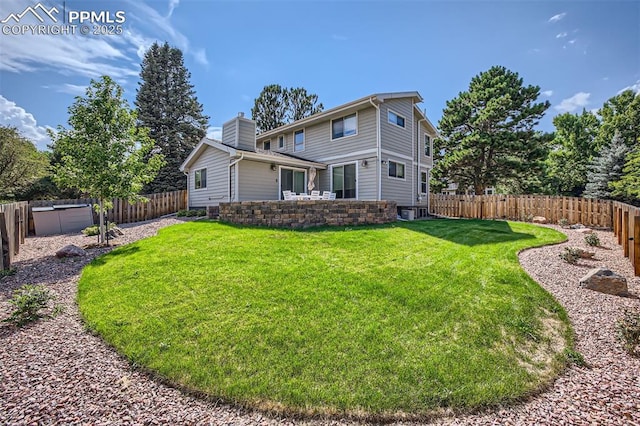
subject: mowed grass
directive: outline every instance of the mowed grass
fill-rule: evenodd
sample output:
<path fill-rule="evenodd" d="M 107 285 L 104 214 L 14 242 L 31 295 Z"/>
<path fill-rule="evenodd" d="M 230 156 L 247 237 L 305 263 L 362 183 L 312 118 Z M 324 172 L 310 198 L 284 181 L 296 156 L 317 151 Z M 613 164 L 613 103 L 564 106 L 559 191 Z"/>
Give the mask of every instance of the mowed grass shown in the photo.
<path fill-rule="evenodd" d="M 563 308 L 519 267 L 516 253 L 524 248 L 563 241 L 565 236 L 551 229 L 526 224 L 499 221 L 431 220 L 380 226 L 296 231 L 241 227 L 206 221 L 185 223 L 160 230 L 159 235 L 117 249 L 93 261 L 82 273 L 77 300 L 86 323 L 132 362 L 145 367 L 180 387 L 241 404 L 284 413 L 359 415 L 372 418 L 427 415 L 444 407 L 467 410 L 517 399 L 543 386 L 564 366 L 566 350 L 572 346 L 570 326 Z"/>

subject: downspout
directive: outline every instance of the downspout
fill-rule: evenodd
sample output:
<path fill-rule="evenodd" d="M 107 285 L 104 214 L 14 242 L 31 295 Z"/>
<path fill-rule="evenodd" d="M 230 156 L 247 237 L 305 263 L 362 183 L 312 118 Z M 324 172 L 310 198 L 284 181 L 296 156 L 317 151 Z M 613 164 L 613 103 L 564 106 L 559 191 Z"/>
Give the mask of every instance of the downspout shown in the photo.
<path fill-rule="evenodd" d="M 418 188 L 416 200 L 421 198 L 421 164 L 420 160 L 423 152 L 424 152 L 424 148 L 423 146 L 421 151 L 420 146 L 420 126 L 422 121 L 426 121 L 426 119 L 422 119 L 418 120 L 417 132 L 418 146 L 418 157 L 417 155 L 418 161 L 417 160 L 418 170 Z M 428 199 L 428 192 L 426 195 Z M 428 184 L 428 179 L 427 181 L 427 186 Z"/>
<path fill-rule="evenodd" d="M 380 107 L 373 102 L 373 97 L 368 100 L 377 111 L 376 120 L 377 121 L 376 132 L 377 155 L 376 168 L 378 187 L 377 200 L 381 201 L 382 196 L 381 195 L 381 160 L 382 162 L 381 153 L 381 133 L 380 128 L 381 122 L 380 113 Z"/>
<path fill-rule="evenodd" d="M 230 163 L 228 167 L 229 186 L 228 193 L 228 197 L 230 203 L 231 201 L 231 167 L 236 165 L 238 163 L 243 160 L 244 156 L 244 153 L 241 153 L 241 157 L 236 160 Z M 235 178 L 236 182 L 236 186 L 237 188 L 238 174 L 239 173 L 236 173 L 236 177 Z M 236 196 L 238 195 L 236 190 Z"/>
<path fill-rule="evenodd" d="M 183 171 L 183 173 L 186 177 L 187 181 L 186 189 L 187 193 L 187 209 L 188 211 L 190 207 L 189 188 L 189 172 Z"/>

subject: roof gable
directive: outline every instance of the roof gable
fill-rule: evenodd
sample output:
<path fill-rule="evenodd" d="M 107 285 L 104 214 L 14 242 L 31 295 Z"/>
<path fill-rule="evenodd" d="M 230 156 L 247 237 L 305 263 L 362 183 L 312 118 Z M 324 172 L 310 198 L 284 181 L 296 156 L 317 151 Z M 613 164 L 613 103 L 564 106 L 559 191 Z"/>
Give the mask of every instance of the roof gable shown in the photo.
<path fill-rule="evenodd" d="M 191 165 L 197 160 L 208 147 L 211 147 L 226 152 L 231 156 L 236 156 L 236 149 L 223 144 L 220 141 L 204 137 L 196 146 L 185 160 L 180 167 L 180 171 L 188 170 Z"/>

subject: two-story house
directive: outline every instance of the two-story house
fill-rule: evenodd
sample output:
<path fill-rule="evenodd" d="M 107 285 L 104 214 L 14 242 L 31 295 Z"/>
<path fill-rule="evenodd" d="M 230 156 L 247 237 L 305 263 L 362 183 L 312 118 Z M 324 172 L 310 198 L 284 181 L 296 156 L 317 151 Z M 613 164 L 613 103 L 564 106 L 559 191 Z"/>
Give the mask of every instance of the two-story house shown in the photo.
<path fill-rule="evenodd" d="M 282 200 L 282 191 L 289 190 L 299 193 L 307 193 L 312 186 L 315 190 L 335 192 L 338 199 L 370 200 L 394 200 L 401 209 L 413 209 L 417 216 L 426 216 L 428 207 L 429 177 L 432 166 L 432 142 L 437 130 L 417 105 L 423 100 L 418 91 L 374 94 L 322 112 L 266 132 L 256 135 L 254 122 L 241 115 L 223 124 L 222 140 L 218 141 L 205 138 L 200 142 L 181 166 L 188 178 L 189 207 L 200 208 L 228 201 Z"/>

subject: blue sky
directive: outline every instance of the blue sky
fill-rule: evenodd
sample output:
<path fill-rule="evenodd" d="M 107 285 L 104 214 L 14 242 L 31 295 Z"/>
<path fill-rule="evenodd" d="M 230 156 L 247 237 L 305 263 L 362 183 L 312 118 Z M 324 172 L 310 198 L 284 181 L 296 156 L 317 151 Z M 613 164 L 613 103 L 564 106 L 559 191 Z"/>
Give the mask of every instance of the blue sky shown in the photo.
<path fill-rule="evenodd" d="M 526 84 L 541 86 L 541 100 L 549 100 L 552 105 L 538 128 L 553 131 L 551 120 L 558 113 L 596 109 L 625 87 L 640 91 L 640 1 L 301 1 L 199 1 L 195 0 L 129 1 L 40 1 L 45 8 L 57 7 L 59 11 L 109 11 L 112 20 L 118 10 L 124 12 L 121 35 L 41 35 L 0 33 L 0 125 L 15 125 L 42 150 L 49 141 L 45 129 L 67 124 L 67 110 L 76 95 L 82 94 L 90 79 L 107 73 L 122 85 L 132 108 L 138 84 L 141 58 L 150 43 L 167 41 L 182 50 L 197 96 L 210 120 L 211 136 L 226 121 L 242 111 L 249 115 L 254 99 L 265 85 L 275 83 L 285 86 L 301 86 L 318 95 L 327 109 L 376 92 L 419 90 L 424 99 L 422 107 L 436 124 L 447 101 L 466 89 L 472 77 L 494 65 L 502 65 L 520 74 Z M 1 0 L 0 21 L 36 5 L 37 1 Z M 22 17 L 19 24 L 38 23 L 32 15 Z M 16 23 L 11 19 L 0 27 Z"/>

